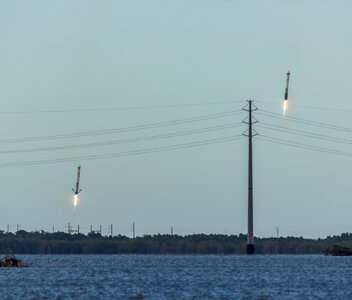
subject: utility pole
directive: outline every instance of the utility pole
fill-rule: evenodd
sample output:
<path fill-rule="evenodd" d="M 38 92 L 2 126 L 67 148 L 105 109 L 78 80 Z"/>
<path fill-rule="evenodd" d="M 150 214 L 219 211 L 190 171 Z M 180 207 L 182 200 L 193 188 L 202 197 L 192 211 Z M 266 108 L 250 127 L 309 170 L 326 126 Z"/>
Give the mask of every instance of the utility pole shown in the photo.
<path fill-rule="evenodd" d="M 113 224 L 111 223 L 109 227 L 110 227 L 110 235 L 112 238 L 113 234 Z"/>
<path fill-rule="evenodd" d="M 102 233 L 102 225 L 100 225 L 100 229 L 99 230 L 101 236 Z"/>
<path fill-rule="evenodd" d="M 254 254 L 254 247 L 253 224 L 253 182 L 252 165 L 253 167 L 252 160 L 252 137 L 258 135 L 256 131 L 253 136 L 252 128 L 252 124 L 257 123 L 257 120 L 252 121 L 252 112 L 258 109 L 256 107 L 252 107 L 253 100 L 248 100 L 248 105 L 243 108 L 243 110 L 248 111 L 249 115 L 248 117 L 248 121 L 244 120 L 243 122 L 248 125 L 248 132 L 243 134 L 248 137 L 248 142 L 249 140 L 248 147 L 248 223 L 247 244 L 247 248 L 246 250 L 247 254 Z"/>
<path fill-rule="evenodd" d="M 132 226 L 132 234 L 134 240 L 135 238 L 135 224 L 133 221 Z"/>
<path fill-rule="evenodd" d="M 277 238 L 279 238 L 279 227 L 277 225 L 276 230 L 277 234 Z"/>
<path fill-rule="evenodd" d="M 19 230 L 19 226 L 20 228 L 19 224 L 17 224 L 16 231 L 17 233 Z"/>
<path fill-rule="evenodd" d="M 55 231 L 55 228 L 53 224 L 52 229 L 52 233 L 56 232 Z"/>
<path fill-rule="evenodd" d="M 78 225 L 77 228 L 77 232 L 79 235 L 80 231 L 80 225 Z"/>
<path fill-rule="evenodd" d="M 171 236 L 173 236 L 173 227 L 171 227 Z"/>
<path fill-rule="evenodd" d="M 7 226 L 7 232 L 8 234 L 10 230 L 9 226 L 10 227 L 8 223 Z"/>
<path fill-rule="evenodd" d="M 72 233 L 71 232 L 71 227 L 69 222 L 67 228 L 68 226 L 68 234 Z"/>

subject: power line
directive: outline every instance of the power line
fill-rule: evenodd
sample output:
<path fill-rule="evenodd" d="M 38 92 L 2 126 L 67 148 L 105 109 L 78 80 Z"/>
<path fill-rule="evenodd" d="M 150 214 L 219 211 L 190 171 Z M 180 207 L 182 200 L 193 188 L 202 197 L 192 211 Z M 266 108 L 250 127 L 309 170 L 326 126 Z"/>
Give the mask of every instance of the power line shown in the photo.
<path fill-rule="evenodd" d="M 178 119 L 170 121 L 153 123 L 146 124 L 128 127 L 109 129 L 94 131 L 80 132 L 76 133 L 62 134 L 43 136 L 32 137 L 22 138 L 6 139 L 0 140 L 0 143 L 13 143 L 24 142 L 41 141 L 61 139 L 70 138 L 75 138 L 89 136 L 93 136 L 124 132 L 140 130 L 144 130 L 153 128 L 157 128 L 167 126 L 171 126 L 202 121 L 213 119 L 222 118 L 242 113 L 242 110 L 235 110 L 232 111 L 217 113 L 182 119 Z"/>
<path fill-rule="evenodd" d="M 0 151 L 0 154 L 26 153 L 31 152 L 51 151 L 56 150 L 65 150 L 72 149 L 93 147 L 110 145 L 117 144 L 131 143 L 143 141 L 148 141 L 176 137 L 195 134 L 211 132 L 216 131 L 243 126 L 243 122 L 237 122 L 239 123 L 225 124 L 217 126 L 203 128 L 190 130 L 186 131 L 174 132 L 166 134 L 162 134 L 149 136 L 124 139 L 113 140 L 102 142 L 97 142 L 81 144 L 70 145 L 64 146 L 57 146 L 49 147 L 35 148 L 12 150 L 6 150 Z"/>
<path fill-rule="evenodd" d="M 352 144 L 352 140 L 342 138 L 319 134 L 314 133 L 301 130 L 283 128 L 280 126 L 267 123 L 263 122 L 262 122 L 256 126 L 258 126 L 258 127 L 275 131 L 280 132 L 292 134 L 302 136 L 309 137 L 326 141 L 328 141 L 347 144 Z"/>
<path fill-rule="evenodd" d="M 352 132 L 352 128 L 349 128 L 336 125 L 327 123 L 319 122 L 314 121 L 306 119 L 294 117 L 286 115 L 283 118 L 281 114 L 271 112 L 269 111 L 262 110 L 257 112 L 257 113 L 265 116 L 283 120 L 286 121 L 294 122 L 303 124 L 313 126 L 330 129 L 335 130 L 348 132 Z"/>
<path fill-rule="evenodd" d="M 329 107 L 310 105 L 294 104 L 290 104 L 290 107 L 306 108 L 310 109 L 319 110 L 334 111 L 347 113 L 345 112 L 352 112 L 352 109 L 350 108 L 343 108 Z M 259 103 L 262 105 L 270 105 L 277 106 L 281 104 L 278 102 L 270 102 L 257 100 L 255 101 Z"/>
<path fill-rule="evenodd" d="M 235 136 L 230 136 L 219 138 L 204 140 L 195 142 L 159 147 L 150 148 L 131 151 L 113 153 L 109 154 L 84 156 L 64 158 L 60 159 L 54 159 L 31 161 L 16 162 L 6 163 L 1 163 L 0 167 L 7 167 L 22 166 L 33 165 L 52 164 L 68 162 L 77 161 L 84 161 L 102 159 L 118 157 L 122 157 L 138 155 L 143 154 L 160 152 L 169 151 L 179 149 L 190 148 L 207 145 L 220 143 L 224 142 L 237 140 L 243 138 L 242 134 Z"/>
<path fill-rule="evenodd" d="M 0 111 L 0 114 L 34 114 L 57 113 L 72 113 L 95 112 L 117 111 L 124 110 L 133 110 L 156 109 L 166 109 L 173 108 L 192 107 L 207 106 L 218 105 L 231 104 L 242 103 L 245 101 L 223 101 L 221 102 L 213 102 L 195 103 L 175 104 L 155 105 L 133 106 L 120 107 L 100 108 L 81 108 L 67 109 L 45 110 L 29 110 L 17 111 L 19 110 L 13 111 Z"/>
<path fill-rule="evenodd" d="M 262 135 L 261 135 L 257 137 L 257 139 L 279 144 L 300 148 L 311 150 L 338 155 L 348 157 L 352 157 L 352 153 L 348 152 L 341 151 L 329 148 L 320 147 L 312 145 L 302 143 L 294 142 L 288 140 Z"/>

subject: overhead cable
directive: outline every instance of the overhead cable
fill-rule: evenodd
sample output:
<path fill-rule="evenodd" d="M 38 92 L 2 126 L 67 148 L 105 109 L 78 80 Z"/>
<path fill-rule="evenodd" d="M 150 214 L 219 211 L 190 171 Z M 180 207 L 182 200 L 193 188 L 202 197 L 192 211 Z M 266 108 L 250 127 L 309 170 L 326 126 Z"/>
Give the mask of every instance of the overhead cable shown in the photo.
<path fill-rule="evenodd" d="M 294 117 L 286 115 L 283 118 L 281 114 L 271 112 L 269 111 L 261 110 L 257 112 L 257 113 L 265 116 L 292 122 L 301 123 L 307 125 L 315 126 L 329 129 L 341 131 L 352 132 L 352 128 L 349 128 L 341 126 L 328 123 L 318 122 L 306 119 Z"/>
<path fill-rule="evenodd" d="M 143 154 L 161 152 L 174 150 L 179 149 L 190 148 L 207 145 L 220 143 L 237 140 L 244 138 L 241 134 L 236 136 L 228 136 L 224 137 L 204 140 L 188 143 L 172 145 L 162 147 L 158 147 L 142 149 L 132 151 L 120 152 L 108 154 L 84 156 L 72 157 L 65 158 L 59 159 L 51 159 L 31 161 L 27 161 L 4 163 L 0 163 L 0 167 L 6 167 L 23 166 L 32 165 L 53 164 L 76 161 L 83 161 L 121 157 L 131 156 Z"/>
<path fill-rule="evenodd" d="M 218 102 L 212 101 L 214 102 L 195 103 L 173 104 L 148 105 L 134 106 L 115 107 L 105 108 L 80 108 L 64 109 L 42 110 L 26 110 L 0 111 L 0 114 L 35 114 L 58 113 L 73 113 L 94 112 L 99 112 L 127 110 L 133 110 L 156 109 L 167 109 L 171 108 L 194 107 L 205 106 L 220 105 L 229 104 L 244 103 L 244 101 L 226 101 Z"/>
<path fill-rule="evenodd" d="M 347 139 L 320 134 L 315 133 L 307 131 L 300 130 L 287 128 L 284 128 L 281 126 L 276 125 L 264 122 L 257 123 L 257 127 L 285 133 L 291 134 L 308 137 L 327 141 L 338 142 L 336 143 L 352 144 L 352 140 L 351 139 Z"/>
<path fill-rule="evenodd" d="M 31 152 L 51 151 L 56 150 L 64 150 L 82 148 L 111 145 L 118 144 L 133 143 L 143 141 L 149 141 L 153 140 L 169 138 L 183 136 L 195 134 L 212 132 L 241 126 L 244 124 L 241 122 L 237 122 L 239 123 L 225 124 L 217 126 L 203 128 L 184 131 L 173 132 L 165 134 L 161 134 L 149 136 L 145 136 L 125 139 L 120 139 L 107 141 L 78 144 L 61 146 L 57 146 L 36 148 L 20 149 L 4 150 L 0 151 L 0 154 L 24 153 Z"/>
<path fill-rule="evenodd" d="M 262 135 L 261 135 L 256 138 L 257 139 L 262 140 L 274 143 L 300 148 L 312 150 L 320 152 L 328 153 L 343 156 L 352 157 L 352 153 L 351 152 L 347 152 L 341 151 L 335 149 L 320 147 L 312 145 L 301 143 L 291 141 L 274 137 Z"/>
<path fill-rule="evenodd" d="M 190 118 L 178 119 L 170 121 L 161 122 L 144 124 L 135 126 L 118 128 L 108 129 L 93 131 L 80 132 L 64 134 L 49 135 L 45 136 L 25 137 L 20 138 L 4 139 L 0 140 L 0 143 L 12 143 L 25 142 L 40 141 L 62 139 L 71 138 L 75 138 L 89 136 L 93 136 L 124 132 L 134 131 L 139 130 L 144 130 L 154 128 L 158 128 L 168 126 L 172 126 L 182 124 L 197 122 L 214 119 L 222 118 L 235 115 L 242 113 L 242 110 L 235 110 L 231 111 L 192 117 Z"/>

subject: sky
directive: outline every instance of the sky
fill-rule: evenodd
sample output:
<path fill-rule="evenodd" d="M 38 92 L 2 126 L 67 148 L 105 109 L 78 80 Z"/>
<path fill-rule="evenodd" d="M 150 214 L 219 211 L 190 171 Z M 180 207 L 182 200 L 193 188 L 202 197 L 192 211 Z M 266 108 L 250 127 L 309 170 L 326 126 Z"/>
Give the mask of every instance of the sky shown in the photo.
<path fill-rule="evenodd" d="M 63 0 L 11 1 L 1 0 L 0 5 L 0 205 L 2 209 L 0 229 L 15 231 L 17 223 L 23 230 L 67 230 L 67 224 L 80 225 L 81 231 L 87 232 L 91 224 L 96 230 L 101 224 L 105 235 L 112 222 L 115 234 L 131 235 L 131 223 L 135 222 L 137 235 L 169 233 L 172 226 L 175 234 L 211 233 L 234 234 L 247 233 L 247 141 L 245 137 L 239 138 L 247 126 L 237 124 L 248 116 L 240 111 L 248 99 L 253 99 L 259 110 L 252 114 L 259 122 L 253 126 L 259 134 L 253 141 L 254 179 L 254 235 L 262 237 L 276 236 L 276 227 L 282 236 L 322 237 L 352 231 L 351 157 L 269 142 L 267 137 L 352 153 L 351 145 L 274 130 L 265 126 L 288 131 L 297 130 L 352 141 L 351 133 L 287 120 L 291 117 L 352 128 L 350 85 L 352 70 L 350 50 L 352 45 L 351 2 L 326 0 L 267 1 L 221 0 L 73 1 Z M 79 205 L 73 210 L 72 197 L 78 163 L 82 165 Z M 291 73 L 287 117 L 281 115 L 286 76 L 288 69 Z M 234 137 L 238 139 L 193 147 L 189 144 Z M 160 149 L 151 153 L 125 156 L 120 154 L 148 149 Z M 211 116 L 197 121 L 172 124 L 166 122 L 202 117 Z M 91 132 L 136 127 L 135 130 L 108 132 L 96 135 Z M 59 160 L 64 162 L 25 165 L 29 162 Z M 29 138 L 67 135 L 62 138 L 35 140 Z M 166 147 L 185 144 L 186 148 L 162 151 Z M 109 158 L 88 160 L 82 158 L 111 154 Z M 163 126 L 148 128 L 142 125 L 156 123 Z M 91 133 L 84 136 L 66 137 L 81 132 Z M 88 147 L 70 146 L 94 144 Z M 56 149 L 65 146 L 69 149 Z"/>

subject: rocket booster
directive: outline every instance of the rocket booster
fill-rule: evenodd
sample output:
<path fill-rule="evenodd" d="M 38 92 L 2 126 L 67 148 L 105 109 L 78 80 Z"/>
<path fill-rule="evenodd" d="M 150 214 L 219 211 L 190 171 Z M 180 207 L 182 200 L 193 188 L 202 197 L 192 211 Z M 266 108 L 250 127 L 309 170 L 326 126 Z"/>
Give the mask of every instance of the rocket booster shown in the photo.
<path fill-rule="evenodd" d="M 286 102 L 288 98 L 288 93 L 289 81 L 290 73 L 288 70 L 287 75 L 286 84 L 285 93 L 285 97 L 284 98 Z"/>
<path fill-rule="evenodd" d="M 74 190 L 72 187 L 73 192 L 77 195 L 81 192 L 81 189 L 79 189 L 80 172 L 80 170 L 81 166 L 79 165 L 78 164 L 77 175 L 76 186 Z"/>

